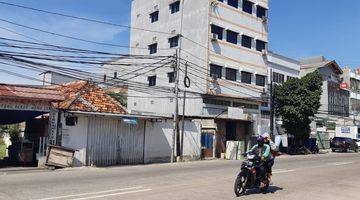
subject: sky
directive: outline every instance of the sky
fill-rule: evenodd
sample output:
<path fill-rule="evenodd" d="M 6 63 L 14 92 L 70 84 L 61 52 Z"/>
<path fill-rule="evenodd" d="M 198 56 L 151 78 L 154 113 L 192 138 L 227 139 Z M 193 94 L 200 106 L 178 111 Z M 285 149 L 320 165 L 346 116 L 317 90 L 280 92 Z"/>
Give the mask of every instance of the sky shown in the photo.
<path fill-rule="evenodd" d="M 342 66 L 348 66 L 355 68 L 360 65 L 360 0 L 347 0 L 343 1 L 333 0 L 270 0 L 270 13 L 269 44 L 270 50 L 291 58 L 298 59 L 311 56 L 322 55 L 331 60 L 335 60 Z M 42 29 L 63 34 L 95 41 L 123 45 L 129 45 L 129 29 L 98 24 L 67 18 L 6 6 L 0 4 L 0 18 Z M 8 2 L 61 13 L 112 22 L 126 25 L 130 25 L 130 8 L 131 0 L 25 0 L 2 0 Z M 1 28 L 7 28 L 48 43 L 72 47 L 83 48 L 121 53 L 127 53 L 128 49 L 95 45 L 48 35 L 18 27 L 0 21 L 0 36 L 24 40 L 29 40 Z M 0 83 L 35 84 L 35 82 L 10 76 L 0 72 Z M 0 65 L 0 68 L 23 73 L 35 77 L 39 75 L 33 72 L 23 71 L 7 66 Z"/>

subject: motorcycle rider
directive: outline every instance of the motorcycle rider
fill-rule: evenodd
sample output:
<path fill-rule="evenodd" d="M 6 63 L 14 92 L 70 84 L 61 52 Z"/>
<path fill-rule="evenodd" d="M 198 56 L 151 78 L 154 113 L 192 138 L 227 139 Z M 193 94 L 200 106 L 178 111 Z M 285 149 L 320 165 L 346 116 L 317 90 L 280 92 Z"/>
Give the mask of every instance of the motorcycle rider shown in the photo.
<path fill-rule="evenodd" d="M 278 150 L 276 145 L 271 139 L 270 135 L 268 133 L 264 133 L 262 136 L 264 139 L 265 144 L 268 144 L 270 147 L 271 155 L 268 161 L 266 162 L 267 166 L 267 172 L 269 175 L 269 179 L 271 183 L 272 173 L 272 166 L 273 168 L 275 158 L 278 154 Z"/>
<path fill-rule="evenodd" d="M 257 144 L 252 147 L 248 152 L 249 153 L 251 152 L 257 154 L 261 159 L 261 161 L 265 163 L 265 165 L 261 165 L 259 169 L 260 180 L 263 180 L 265 177 L 267 170 L 266 164 L 271 158 L 271 149 L 269 145 L 267 144 L 265 144 L 265 140 L 264 137 L 260 136 L 257 139 Z"/>

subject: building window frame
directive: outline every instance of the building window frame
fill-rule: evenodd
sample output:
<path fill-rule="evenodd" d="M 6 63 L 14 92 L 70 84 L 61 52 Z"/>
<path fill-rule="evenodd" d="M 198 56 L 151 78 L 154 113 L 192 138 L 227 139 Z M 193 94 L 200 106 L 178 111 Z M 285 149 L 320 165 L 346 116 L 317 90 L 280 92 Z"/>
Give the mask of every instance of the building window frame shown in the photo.
<path fill-rule="evenodd" d="M 256 40 L 256 50 L 260 52 L 263 52 L 261 51 L 266 50 L 267 43 L 264 41 L 260 40 Z"/>
<path fill-rule="evenodd" d="M 155 43 L 148 45 L 149 53 L 152 54 L 156 54 L 157 53 L 157 49 L 158 43 Z"/>
<path fill-rule="evenodd" d="M 246 0 L 243 0 L 242 5 L 242 11 L 244 12 L 252 15 L 253 13 L 253 9 L 254 3 L 250 1 Z"/>
<path fill-rule="evenodd" d="M 156 86 L 156 75 L 152 76 L 148 76 L 148 86 L 151 87 Z"/>
<path fill-rule="evenodd" d="M 211 34 L 215 34 L 217 37 L 217 39 L 222 40 L 223 38 L 223 32 L 224 28 L 221 27 L 213 24 L 211 24 Z"/>
<path fill-rule="evenodd" d="M 226 75 L 226 80 L 235 81 L 237 81 L 237 70 L 232 68 L 226 68 L 225 70 L 226 72 L 225 77 Z"/>
<path fill-rule="evenodd" d="M 241 81 L 242 83 L 251 84 L 252 80 L 252 73 L 244 71 L 242 71 L 241 74 Z"/>
<path fill-rule="evenodd" d="M 159 21 L 159 11 L 157 11 L 159 10 L 155 11 L 149 14 L 150 16 L 150 21 L 151 23 L 155 23 L 155 22 Z"/>
<path fill-rule="evenodd" d="M 238 37 L 239 33 L 235 32 L 236 31 L 226 30 L 226 41 L 233 44 L 237 45 L 238 43 Z"/>
<path fill-rule="evenodd" d="M 174 2 L 169 5 L 170 13 L 172 14 L 176 13 L 180 11 L 180 1 L 175 1 L 177 2 Z"/>
<path fill-rule="evenodd" d="M 168 72 L 170 73 L 167 73 L 169 83 L 174 83 L 176 78 L 175 75 L 177 73 L 173 72 Z"/>
<path fill-rule="evenodd" d="M 241 45 L 246 48 L 252 49 L 252 44 L 253 38 L 249 36 L 245 35 L 242 35 L 242 38 Z"/>
<path fill-rule="evenodd" d="M 266 83 L 266 76 L 258 74 L 256 74 L 256 85 L 259 86 L 265 87 Z"/>
<path fill-rule="evenodd" d="M 223 67 L 219 65 L 211 64 L 210 65 L 210 76 L 213 77 L 218 78 L 216 79 L 221 79 L 222 77 L 222 69 Z"/>
<path fill-rule="evenodd" d="M 171 49 L 172 48 L 178 47 L 179 43 L 179 36 L 175 36 L 168 39 L 168 41 Z"/>

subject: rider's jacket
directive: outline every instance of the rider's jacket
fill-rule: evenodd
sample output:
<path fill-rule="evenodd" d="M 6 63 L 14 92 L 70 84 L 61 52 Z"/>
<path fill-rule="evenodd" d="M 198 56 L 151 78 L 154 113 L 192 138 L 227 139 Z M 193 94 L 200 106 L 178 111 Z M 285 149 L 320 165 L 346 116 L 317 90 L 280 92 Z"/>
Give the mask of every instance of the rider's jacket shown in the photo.
<path fill-rule="evenodd" d="M 271 153 L 271 149 L 269 145 L 265 143 L 263 147 L 259 147 L 258 144 L 255 145 L 248 151 L 251 152 L 252 152 L 256 154 L 261 157 L 264 157 L 266 162 L 267 161 L 270 160 L 272 156 Z"/>

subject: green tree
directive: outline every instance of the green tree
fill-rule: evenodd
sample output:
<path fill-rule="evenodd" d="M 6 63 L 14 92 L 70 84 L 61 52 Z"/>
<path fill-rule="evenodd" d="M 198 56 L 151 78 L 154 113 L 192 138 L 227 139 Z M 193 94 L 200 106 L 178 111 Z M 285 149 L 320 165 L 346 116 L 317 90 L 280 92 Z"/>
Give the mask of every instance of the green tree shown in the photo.
<path fill-rule="evenodd" d="M 110 96 L 122 105 L 122 106 L 127 107 L 127 99 L 126 94 L 122 93 L 110 92 L 107 94 Z"/>
<path fill-rule="evenodd" d="M 318 70 L 314 72 L 310 73 L 300 79 L 291 79 L 282 85 L 275 86 L 275 99 L 274 104 L 275 108 L 275 112 L 277 116 L 281 116 L 283 122 L 283 126 L 289 134 L 294 135 L 296 145 L 302 146 L 307 138 L 308 139 L 311 131 L 310 127 L 311 121 L 310 117 L 314 117 L 321 105 L 320 100 L 322 92 L 322 77 Z"/>
<path fill-rule="evenodd" d="M 10 137 L 10 139 L 12 142 L 19 141 L 20 137 L 21 130 L 19 124 L 14 124 L 12 125 L 6 125 L 0 126 L 0 130 L 1 136 L 2 139 L 4 132 L 9 133 Z"/>

